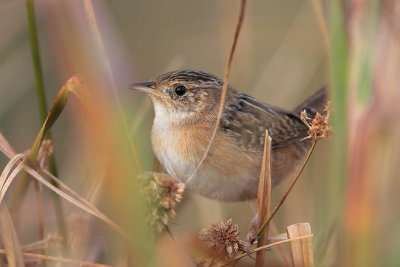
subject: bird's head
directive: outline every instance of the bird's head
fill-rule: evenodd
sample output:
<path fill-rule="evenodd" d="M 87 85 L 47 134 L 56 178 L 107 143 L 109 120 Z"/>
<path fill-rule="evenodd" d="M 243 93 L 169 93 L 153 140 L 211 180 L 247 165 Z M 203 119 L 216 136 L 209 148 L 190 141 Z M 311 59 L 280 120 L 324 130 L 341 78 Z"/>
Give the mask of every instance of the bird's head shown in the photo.
<path fill-rule="evenodd" d="M 151 97 L 157 117 L 177 123 L 184 123 L 196 121 L 203 116 L 209 116 L 213 114 L 215 109 L 218 109 L 218 104 L 220 100 L 223 81 L 217 77 L 211 74 L 205 72 L 192 70 L 181 70 L 179 71 L 174 71 L 163 74 L 158 77 L 151 82 L 137 83 L 130 85 L 130 88 L 138 91 L 147 93 Z M 228 91 L 232 91 L 232 88 L 230 87 Z M 231 95 L 228 92 L 227 98 Z"/>

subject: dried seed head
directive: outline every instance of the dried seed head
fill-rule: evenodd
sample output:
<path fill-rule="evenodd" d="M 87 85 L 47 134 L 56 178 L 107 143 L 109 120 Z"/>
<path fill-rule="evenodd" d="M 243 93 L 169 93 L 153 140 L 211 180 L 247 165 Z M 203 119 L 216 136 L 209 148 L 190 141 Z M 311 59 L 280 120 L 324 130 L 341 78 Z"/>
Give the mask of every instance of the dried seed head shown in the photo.
<path fill-rule="evenodd" d="M 309 129 L 308 132 L 308 137 L 305 139 L 312 138 L 315 140 L 323 139 L 327 139 L 330 136 L 331 130 L 329 126 L 330 104 L 328 103 L 325 108 L 325 114 L 323 115 L 317 112 L 315 116 L 312 120 L 310 124 L 309 121 L 310 119 L 307 115 L 305 110 L 301 112 L 300 118 Z"/>
<path fill-rule="evenodd" d="M 185 187 L 183 183 L 181 183 L 177 182 L 175 178 L 171 176 L 163 174 L 158 173 L 154 173 L 153 175 L 158 187 L 161 189 L 161 200 L 160 202 L 164 208 L 168 210 L 169 211 L 171 216 L 174 217 L 174 209 L 176 205 L 182 198 L 182 194 L 184 190 Z"/>
<path fill-rule="evenodd" d="M 160 233 L 164 231 L 165 227 L 168 223 L 169 218 L 174 218 L 176 215 L 175 209 L 176 203 L 180 202 L 184 188 L 184 184 L 179 182 L 173 177 L 167 174 L 155 173 L 148 173 L 143 177 L 141 191 L 144 197 L 148 211 L 146 219 L 149 225 L 154 229 L 156 233 Z"/>
<path fill-rule="evenodd" d="M 226 223 L 220 222 L 211 225 L 208 229 L 204 229 L 200 231 L 199 235 L 199 239 L 205 243 L 209 248 L 216 252 L 217 256 L 226 259 L 230 259 L 236 256 L 237 252 L 244 251 L 244 242 L 239 239 L 239 230 L 238 226 L 232 223 L 232 219 L 229 219 Z"/>

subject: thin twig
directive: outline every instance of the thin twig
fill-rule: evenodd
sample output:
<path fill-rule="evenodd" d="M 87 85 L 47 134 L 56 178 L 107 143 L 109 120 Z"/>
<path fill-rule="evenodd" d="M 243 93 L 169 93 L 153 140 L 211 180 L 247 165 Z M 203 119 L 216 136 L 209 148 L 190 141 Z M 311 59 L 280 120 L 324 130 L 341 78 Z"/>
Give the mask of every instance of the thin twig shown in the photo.
<path fill-rule="evenodd" d="M 249 253 L 244 253 L 237 256 L 227 263 L 221 267 L 228 266 L 234 262 L 244 257 L 254 253 L 258 251 L 272 247 L 278 245 L 289 242 L 301 239 L 308 238 L 313 236 L 313 234 L 309 235 L 307 235 L 290 239 L 287 239 L 273 243 L 260 247 L 257 248 L 248 252 Z"/>
<path fill-rule="evenodd" d="M 214 130 L 211 137 L 207 147 L 204 153 L 202 158 L 196 168 L 186 182 L 186 184 L 189 184 L 202 164 L 206 158 L 208 154 L 214 139 L 216 135 L 219 124 L 222 116 L 228 83 L 229 76 L 232 63 L 234 54 L 237 44 L 240 31 L 244 20 L 247 0 L 242 0 L 241 3 L 240 12 L 236 29 L 233 42 L 225 71 L 223 85 L 221 93 L 221 97 L 218 115 Z"/>
<path fill-rule="evenodd" d="M 269 223 L 285 200 L 294 186 L 300 176 L 300 175 L 304 169 L 314 149 L 317 141 L 318 140 L 314 138 L 313 142 L 309 151 L 301 167 L 292 181 L 290 185 L 282 197 L 279 202 L 275 207 L 271 214 L 261 227 L 256 234 L 258 237 Z M 252 243 L 255 241 L 253 238 Z"/>

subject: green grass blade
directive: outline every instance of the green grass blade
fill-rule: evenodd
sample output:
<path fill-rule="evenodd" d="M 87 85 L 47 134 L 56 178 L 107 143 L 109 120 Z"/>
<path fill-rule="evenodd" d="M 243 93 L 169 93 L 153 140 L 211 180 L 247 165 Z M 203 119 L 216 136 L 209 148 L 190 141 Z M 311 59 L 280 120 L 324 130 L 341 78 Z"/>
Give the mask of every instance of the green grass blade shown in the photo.
<path fill-rule="evenodd" d="M 39 43 L 38 41 L 35 12 L 34 9 L 33 0 L 26 0 L 26 7 L 28 23 L 29 31 L 30 43 L 32 58 L 33 65 L 35 76 L 36 87 L 36 91 L 38 99 L 41 120 L 43 124 L 47 115 L 47 107 L 44 88 L 44 85 L 42 69 L 40 57 Z"/>
<path fill-rule="evenodd" d="M 60 115 L 66 104 L 68 97 L 68 86 L 65 84 L 58 94 L 43 125 L 38 135 L 37 136 L 29 155 L 29 160 L 32 165 L 35 164 L 40 147 L 46 135 L 50 130 L 53 125 Z"/>
<path fill-rule="evenodd" d="M 33 67 L 35 75 L 36 91 L 41 121 L 42 125 L 45 121 L 47 116 L 47 107 L 45 94 L 42 68 L 37 30 L 36 19 L 33 0 L 25 0 L 28 24 Z M 58 223 L 58 227 L 61 235 L 65 236 L 65 226 L 63 213 L 63 209 L 61 204 L 61 200 L 58 195 L 53 195 L 55 207 L 55 212 L 57 219 Z M 49 170 L 52 173 L 57 176 L 58 173 L 57 170 L 54 153 L 49 156 L 48 162 Z M 21 194 L 25 194 L 29 184 L 29 180 L 22 178 L 20 190 Z M 48 132 L 46 137 L 51 139 L 51 134 L 52 133 Z M 16 194 L 17 198 L 20 195 Z M 57 186 L 56 184 L 53 185 Z M 22 186 L 24 184 L 26 185 Z"/>

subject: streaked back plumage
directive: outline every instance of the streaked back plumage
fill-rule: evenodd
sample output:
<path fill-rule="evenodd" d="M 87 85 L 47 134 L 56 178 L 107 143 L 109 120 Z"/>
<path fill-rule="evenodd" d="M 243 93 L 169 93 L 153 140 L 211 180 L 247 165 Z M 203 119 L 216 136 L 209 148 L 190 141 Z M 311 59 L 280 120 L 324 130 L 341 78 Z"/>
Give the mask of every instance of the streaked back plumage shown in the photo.
<path fill-rule="evenodd" d="M 304 108 L 311 117 L 317 112 L 322 112 L 326 103 L 326 89 L 322 88 L 308 98 L 293 110 L 285 110 L 262 102 L 228 85 L 222 116 L 217 133 L 207 157 L 203 164 L 197 169 L 199 163 L 205 152 L 213 131 L 217 118 L 223 83 L 221 79 L 205 72 L 190 70 L 170 72 L 159 76 L 153 82 L 153 88 L 166 95 L 161 97 L 153 95 L 152 98 L 156 113 L 152 131 L 152 141 L 154 151 L 160 161 L 169 173 L 184 182 L 194 175 L 187 187 L 192 190 L 204 196 L 225 201 L 233 201 L 253 199 L 257 197 L 257 190 L 258 180 L 262 158 L 266 128 L 272 139 L 272 153 L 271 157 L 272 175 L 272 183 L 274 187 L 283 180 L 295 173 L 311 143 L 309 140 L 303 140 L 307 136 L 308 127 L 300 120 L 300 113 Z M 171 93 L 178 85 L 187 87 L 187 93 L 182 96 L 177 96 Z"/>

